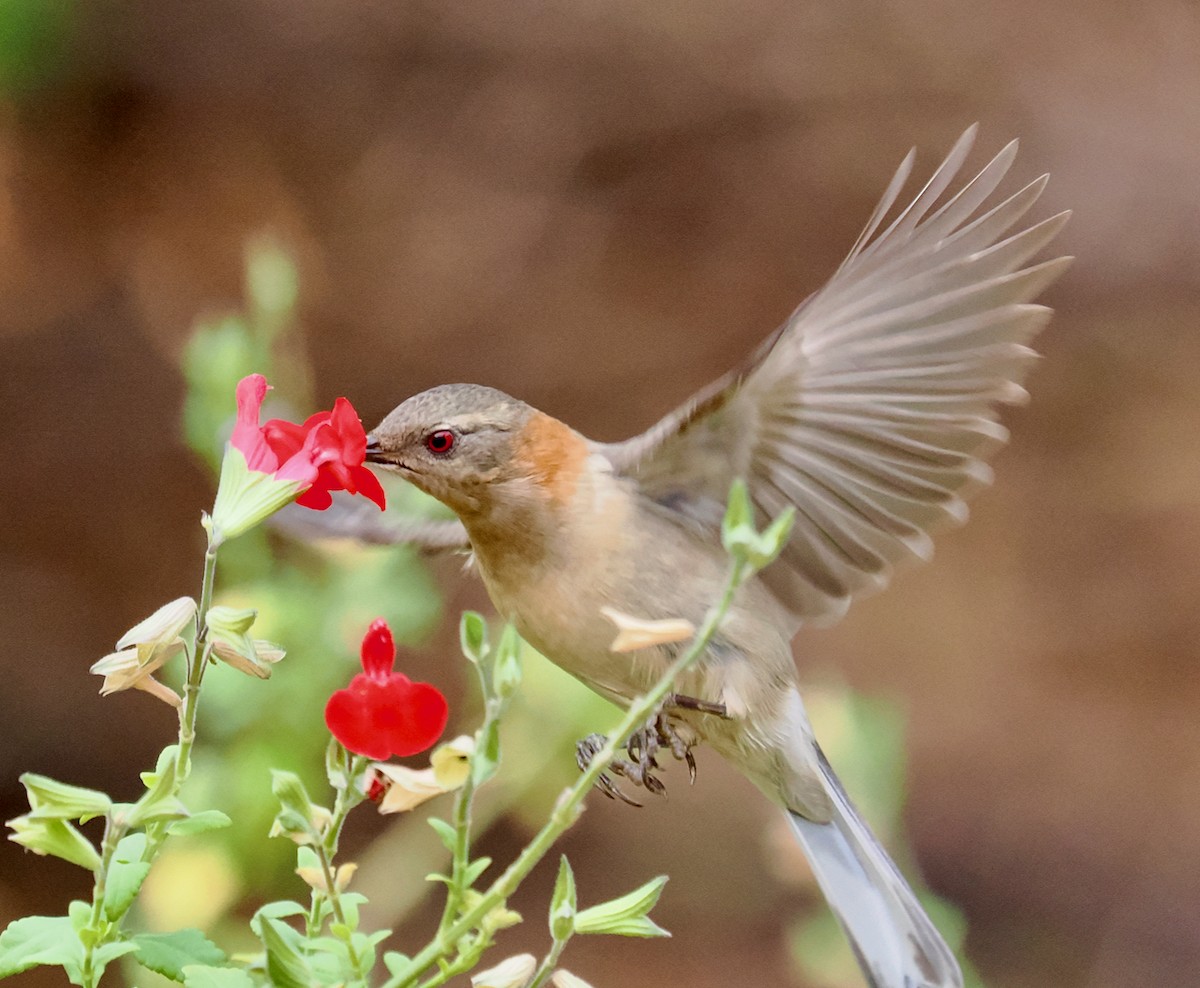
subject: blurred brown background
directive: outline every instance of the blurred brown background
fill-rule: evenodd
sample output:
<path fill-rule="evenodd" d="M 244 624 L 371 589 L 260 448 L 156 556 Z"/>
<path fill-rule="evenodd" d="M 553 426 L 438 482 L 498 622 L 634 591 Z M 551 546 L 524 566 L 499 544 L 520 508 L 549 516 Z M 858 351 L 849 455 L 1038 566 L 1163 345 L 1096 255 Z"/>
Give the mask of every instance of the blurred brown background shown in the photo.
<path fill-rule="evenodd" d="M 910 715 L 909 833 L 929 883 L 967 913 L 970 953 L 988 984 L 1003 988 L 1184 987 L 1200 982 L 1200 12 L 1187 3 L 1019 2 L 698 0 L 689 3 L 427 2 L 37 0 L 7 8 L 19 29 L 0 76 L 0 413 L 6 481 L 0 491 L 0 812 L 21 812 L 20 770 L 36 769 L 89 785 L 126 787 L 172 726 L 148 699 L 101 702 L 85 669 L 126 626 L 195 582 L 198 511 L 211 500 L 211 482 L 178 440 L 180 350 L 196 315 L 239 306 L 245 240 L 274 230 L 300 263 L 302 322 L 320 405 L 346 393 L 370 425 L 407 394 L 445 380 L 479 381 L 514 392 L 599 439 L 617 438 L 644 426 L 741 355 L 834 269 L 905 150 L 919 144 L 923 174 L 970 121 L 983 123 L 978 163 L 1014 135 L 1023 141 L 1016 179 L 1054 175 L 1039 211 L 1076 210 L 1060 246 L 1080 259 L 1047 299 L 1057 310 L 1031 383 L 1032 405 L 1007 415 L 1014 439 L 967 529 L 941 537 L 936 565 L 903 575 L 886 595 L 860 603 L 837 629 L 801 634 L 796 650 L 815 671 L 835 667 L 858 689 L 898 697 Z M 638 816 L 599 805 L 568 844 L 578 871 L 613 893 L 662 869 L 677 883 L 656 916 L 676 933 L 671 942 L 573 945 L 574 967 L 599 986 L 784 984 L 788 976 L 779 915 L 787 897 L 756 848 L 771 811 L 708 759 L 707 787 Z M 28 910 L 61 910 L 79 877 L 0 846 L 0 924 Z M 478 598 L 444 570 L 452 606 Z"/>

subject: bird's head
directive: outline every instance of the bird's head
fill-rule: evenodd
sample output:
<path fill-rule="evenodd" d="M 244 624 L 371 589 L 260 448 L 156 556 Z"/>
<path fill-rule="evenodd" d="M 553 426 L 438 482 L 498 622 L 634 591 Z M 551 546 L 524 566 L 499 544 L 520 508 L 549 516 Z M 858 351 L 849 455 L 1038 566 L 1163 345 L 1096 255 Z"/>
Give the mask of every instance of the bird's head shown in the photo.
<path fill-rule="evenodd" d="M 391 469 L 456 511 L 464 520 L 493 511 L 497 506 L 532 507 L 544 502 L 562 501 L 573 491 L 588 454 L 586 440 L 559 421 L 498 390 L 478 385 L 455 384 L 436 387 L 411 397 L 394 409 L 368 436 L 367 461 Z"/>

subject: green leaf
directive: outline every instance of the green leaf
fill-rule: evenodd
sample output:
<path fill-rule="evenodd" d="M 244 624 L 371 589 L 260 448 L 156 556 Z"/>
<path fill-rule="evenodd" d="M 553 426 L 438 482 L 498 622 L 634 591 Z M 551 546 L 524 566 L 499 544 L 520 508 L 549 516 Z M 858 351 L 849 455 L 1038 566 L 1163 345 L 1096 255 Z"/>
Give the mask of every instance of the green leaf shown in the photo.
<path fill-rule="evenodd" d="M 152 822 L 176 820 L 187 816 L 188 811 L 177 797 L 178 788 L 177 771 L 178 745 L 173 745 L 163 749 L 159 756 L 153 773 L 142 773 L 142 778 L 147 790 L 134 806 L 129 814 L 127 821 L 130 826 L 143 826 Z"/>
<path fill-rule="evenodd" d="M 484 856 L 477 859 L 469 863 L 464 872 L 464 882 L 467 887 L 473 886 L 477 880 L 490 865 L 492 862 L 492 858 Z"/>
<path fill-rule="evenodd" d="M 32 773 L 24 773 L 19 778 L 27 793 L 32 816 L 42 819 L 78 820 L 82 822 L 107 814 L 112 804 L 110 797 L 102 792 L 59 782 L 48 777 Z"/>
<path fill-rule="evenodd" d="M 264 917 L 261 921 L 261 936 L 266 950 L 268 975 L 274 988 L 311 988 L 314 982 L 309 966 L 300 951 L 301 938 L 295 931 L 276 920 Z"/>
<path fill-rule="evenodd" d="M 126 836 L 118 844 L 108 871 L 103 904 L 106 917 L 113 922 L 119 921 L 129 909 L 150 869 L 150 863 L 142 860 L 146 844 L 146 836 L 142 832 Z"/>
<path fill-rule="evenodd" d="M 564 854 L 560 859 L 560 866 L 551 900 L 549 914 L 549 924 L 553 938 L 557 941 L 564 941 L 574 932 L 574 921 L 577 911 L 576 887 L 573 872 L 567 858 Z"/>
<path fill-rule="evenodd" d="M 68 908 L 68 915 L 73 929 L 77 932 L 84 930 L 91 922 L 92 903 L 79 899 L 70 901 Z"/>
<path fill-rule="evenodd" d="M 462 652 L 466 658 L 474 664 L 479 665 L 485 660 L 490 650 L 487 638 L 487 624 L 482 615 L 473 611 L 465 611 L 462 615 L 460 623 L 460 640 Z"/>
<path fill-rule="evenodd" d="M 40 965 L 61 965 L 70 973 L 79 971 L 83 958 L 83 947 L 68 917 L 31 916 L 14 920 L 0 935 L 0 980 Z"/>
<path fill-rule="evenodd" d="M 260 918 L 280 919 L 300 915 L 305 915 L 308 911 L 305 906 L 297 902 L 289 900 L 281 900 L 268 903 L 259 908 L 250 923 L 256 934 L 261 935 L 261 927 L 257 925 Z"/>
<path fill-rule="evenodd" d="M 194 813 L 185 818 L 171 822 L 167 828 L 167 834 L 174 836 L 187 836 L 199 834 L 205 832 L 229 827 L 232 822 L 229 816 L 218 810 L 211 809 Z"/>
<path fill-rule="evenodd" d="M 338 898 L 347 924 L 351 930 L 357 930 L 359 923 L 359 906 L 367 902 L 367 897 L 359 893 L 345 892 Z"/>
<path fill-rule="evenodd" d="M 428 824 L 434 829 L 445 848 L 452 853 L 456 845 L 456 832 L 454 827 L 446 821 L 435 817 L 427 818 Z"/>
<path fill-rule="evenodd" d="M 668 932 L 652 922 L 647 915 L 657 902 L 667 881 L 667 876 L 659 876 L 625 895 L 578 912 L 574 921 L 574 931 L 583 934 L 610 934 L 641 937 L 670 936 Z"/>
<path fill-rule="evenodd" d="M 174 981 L 184 982 L 186 974 L 184 969 L 189 966 L 200 965 L 215 967 L 227 962 L 226 954 L 198 929 L 187 928 L 163 934 L 141 933 L 132 937 L 132 943 L 136 946 L 138 962 L 143 966 Z"/>
<path fill-rule="evenodd" d="M 96 947 L 92 956 L 93 967 L 97 981 L 99 981 L 109 963 L 119 957 L 132 952 L 136 950 L 136 945 L 129 941 L 120 941 L 101 944 Z M 79 980 L 72 979 L 75 984 L 83 984 L 81 975 Z"/>
<path fill-rule="evenodd" d="M 255 984 L 250 975 L 240 968 L 203 966 L 191 964 L 182 968 L 184 988 L 255 988 Z"/>
<path fill-rule="evenodd" d="M 404 980 L 404 976 L 408 974 L 411 966 L 411 958 L 397 951 L 386 951 L 383 956 L 383 961 L 386 968 L 393 980 Z"/>

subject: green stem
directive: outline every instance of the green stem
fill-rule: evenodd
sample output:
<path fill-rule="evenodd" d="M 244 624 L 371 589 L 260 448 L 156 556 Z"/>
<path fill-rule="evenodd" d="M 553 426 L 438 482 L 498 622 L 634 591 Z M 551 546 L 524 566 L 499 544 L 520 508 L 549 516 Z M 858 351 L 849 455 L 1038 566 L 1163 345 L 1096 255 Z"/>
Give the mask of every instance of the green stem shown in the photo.
<path fill-rule="evenodd" d="M 336 881 L 336 870 L 333 863 L 337 853 L 341 832 L 350 811 L 364 798 L 350 782 L 361 774 L 366 761 L 362 756 L 354 756 L 346 772 L 347 784 L 337 789 L 333 811 L 321 841 L 313 846 L 321 866 L 327 891 L 324 895 L 329 901 L 334 920 L 344 928 L 347 924 Z M 360 982 L 365 982 L 369 974 L 364 968 L 364 960 L 354 948 L 351 937 L 347 935 L 345 941 L 350 961 L 355 974 Z M 321 893 L 315 891 L 308 921 L 308 936 L 311 940 L 318 934 L 317 926 Z"/>
<path fill-rule="evenodd" d="M 444 933 L 458 914 L 466 891 L 466 873 L 470 860 L 470 843 L 473 803 L 476 787 L 474 771 L 470 771 L 455 800 L 453 825 L 455 832 L 455 842 L 452 851 L 451 874 L 443 914 L 439 923 L 438 936 Z M 483 725 L 477 737 L 486 738 L 497 715 L 496 705 L 489 700 L 486 705 Z"/>
<path fill-rule="evenodd" d="M 190 771 L 190 755 L 196 738 L 196 723 L 201 684 L 208 661 L 208 633 L 206 617 L 212 603 L 217 557 L 217 546 L 210 540 L 205 556 L 201 594 L 196 617 L 196 633 L 185 684 L 183 702 L 180 711 L 179 750 L 176 765 L 176 777 L 180 787 Z"/>
<path fill-rule="evenodd" d="M 108 873 L 118 844 L 124 835 L 125 827 L 115 822 L 110 815 L 106 820 L 101 851 L 101 865 L 96 873 L 91 914 L 87 928 L 96 935 L 84 942 L 84 955 L 81 967 L 81 980 L 84 988 L 94 988 L 97 978 L 94 961 L 95 948 L 108 941 L 108 924 L 105 919 L 103 909 L 106 892 Z"/>
<path fill-rule="evenodd" d="M 562 953 L 570 939 L 570 935 L 561 939 L 555 939 L 550 949 L 535 972 L 533 977 L 529 982 L 526 988 L 540 988 L 549 978 L 553 972 Z"/>
<path fill-rule="evenodd" d="M 439 932 L 424 949 L 413 958 L 405 970 L 386 981 L 383 988 L 408 988 L 416 983 L 422 972 L 452 951 L 460 938 L 474 928 L 494 909 L 503 904 L 556 841 L 579 817 L 582 801 L 634 732 L 644 725 L 670 691 L 676 679 L 701 657 L 732 603 L 736 591 L 750 571 L 749 565 L 742 560 L 734 560 L 722 597 L 708 612 L 690 647 L 672 663 L 649 691 L 631 704 L 621 722 L 575 783 L 562 794 L 547 822 L 511 864 L 458 920 Z"/>
<path fill-rule="evenodd" d="M 417 988 L 437 988 L 459 974 L 469 971 L 476 965 L 482 953 L 482 948 L 474 949 L 461 954 L 452 962 L 447 964 L 443 969 L 420 984 Z"/>

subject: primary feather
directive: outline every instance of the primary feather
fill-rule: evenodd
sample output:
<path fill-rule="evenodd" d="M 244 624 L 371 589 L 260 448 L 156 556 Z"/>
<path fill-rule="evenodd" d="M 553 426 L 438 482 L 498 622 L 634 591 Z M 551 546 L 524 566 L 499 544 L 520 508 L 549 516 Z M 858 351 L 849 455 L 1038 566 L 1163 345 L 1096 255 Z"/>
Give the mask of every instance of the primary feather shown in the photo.
<path fill-rule="evenodd" d="M 1066 223 L 1067 212 L 1012 231 L 1046 186 L 1044 176 L 991 206 L 986 205 L 1016 157 L 1013 141 L 935 211 L 934 206 L 956 179 L 975 137 L 973 127 L 963 135 L 920 193 L 879 233 L 912 168 L 913 154 L 906 157 L 853 249 L 828 283 L 806 301 L 744 367 L 723 377 L 644 433 L 623 443 L 598 446 L 618 473 L 632 477 L 643 494 L 694 522 L 716 529 L 732 476 L 743 476 L 763 520 L 792 505 L 798 510 L 796 524 L 785 552 L 763 577 L 796 623 L 827 623 L 841 616 L 854 596 L 884 587 L 897 563 L 931 556 L 930 531 L 942 523 L 966 520 L 966 498 L 991 479 L 985 460 L 1007 438 L 995 406 L 1025 398 L 1021 382 L 1035 354 L 1027 345 L 1045 324 L 1050 311 L 1031 302 L 1068 265 L 1069 258 L 1026 264 Z"/>

